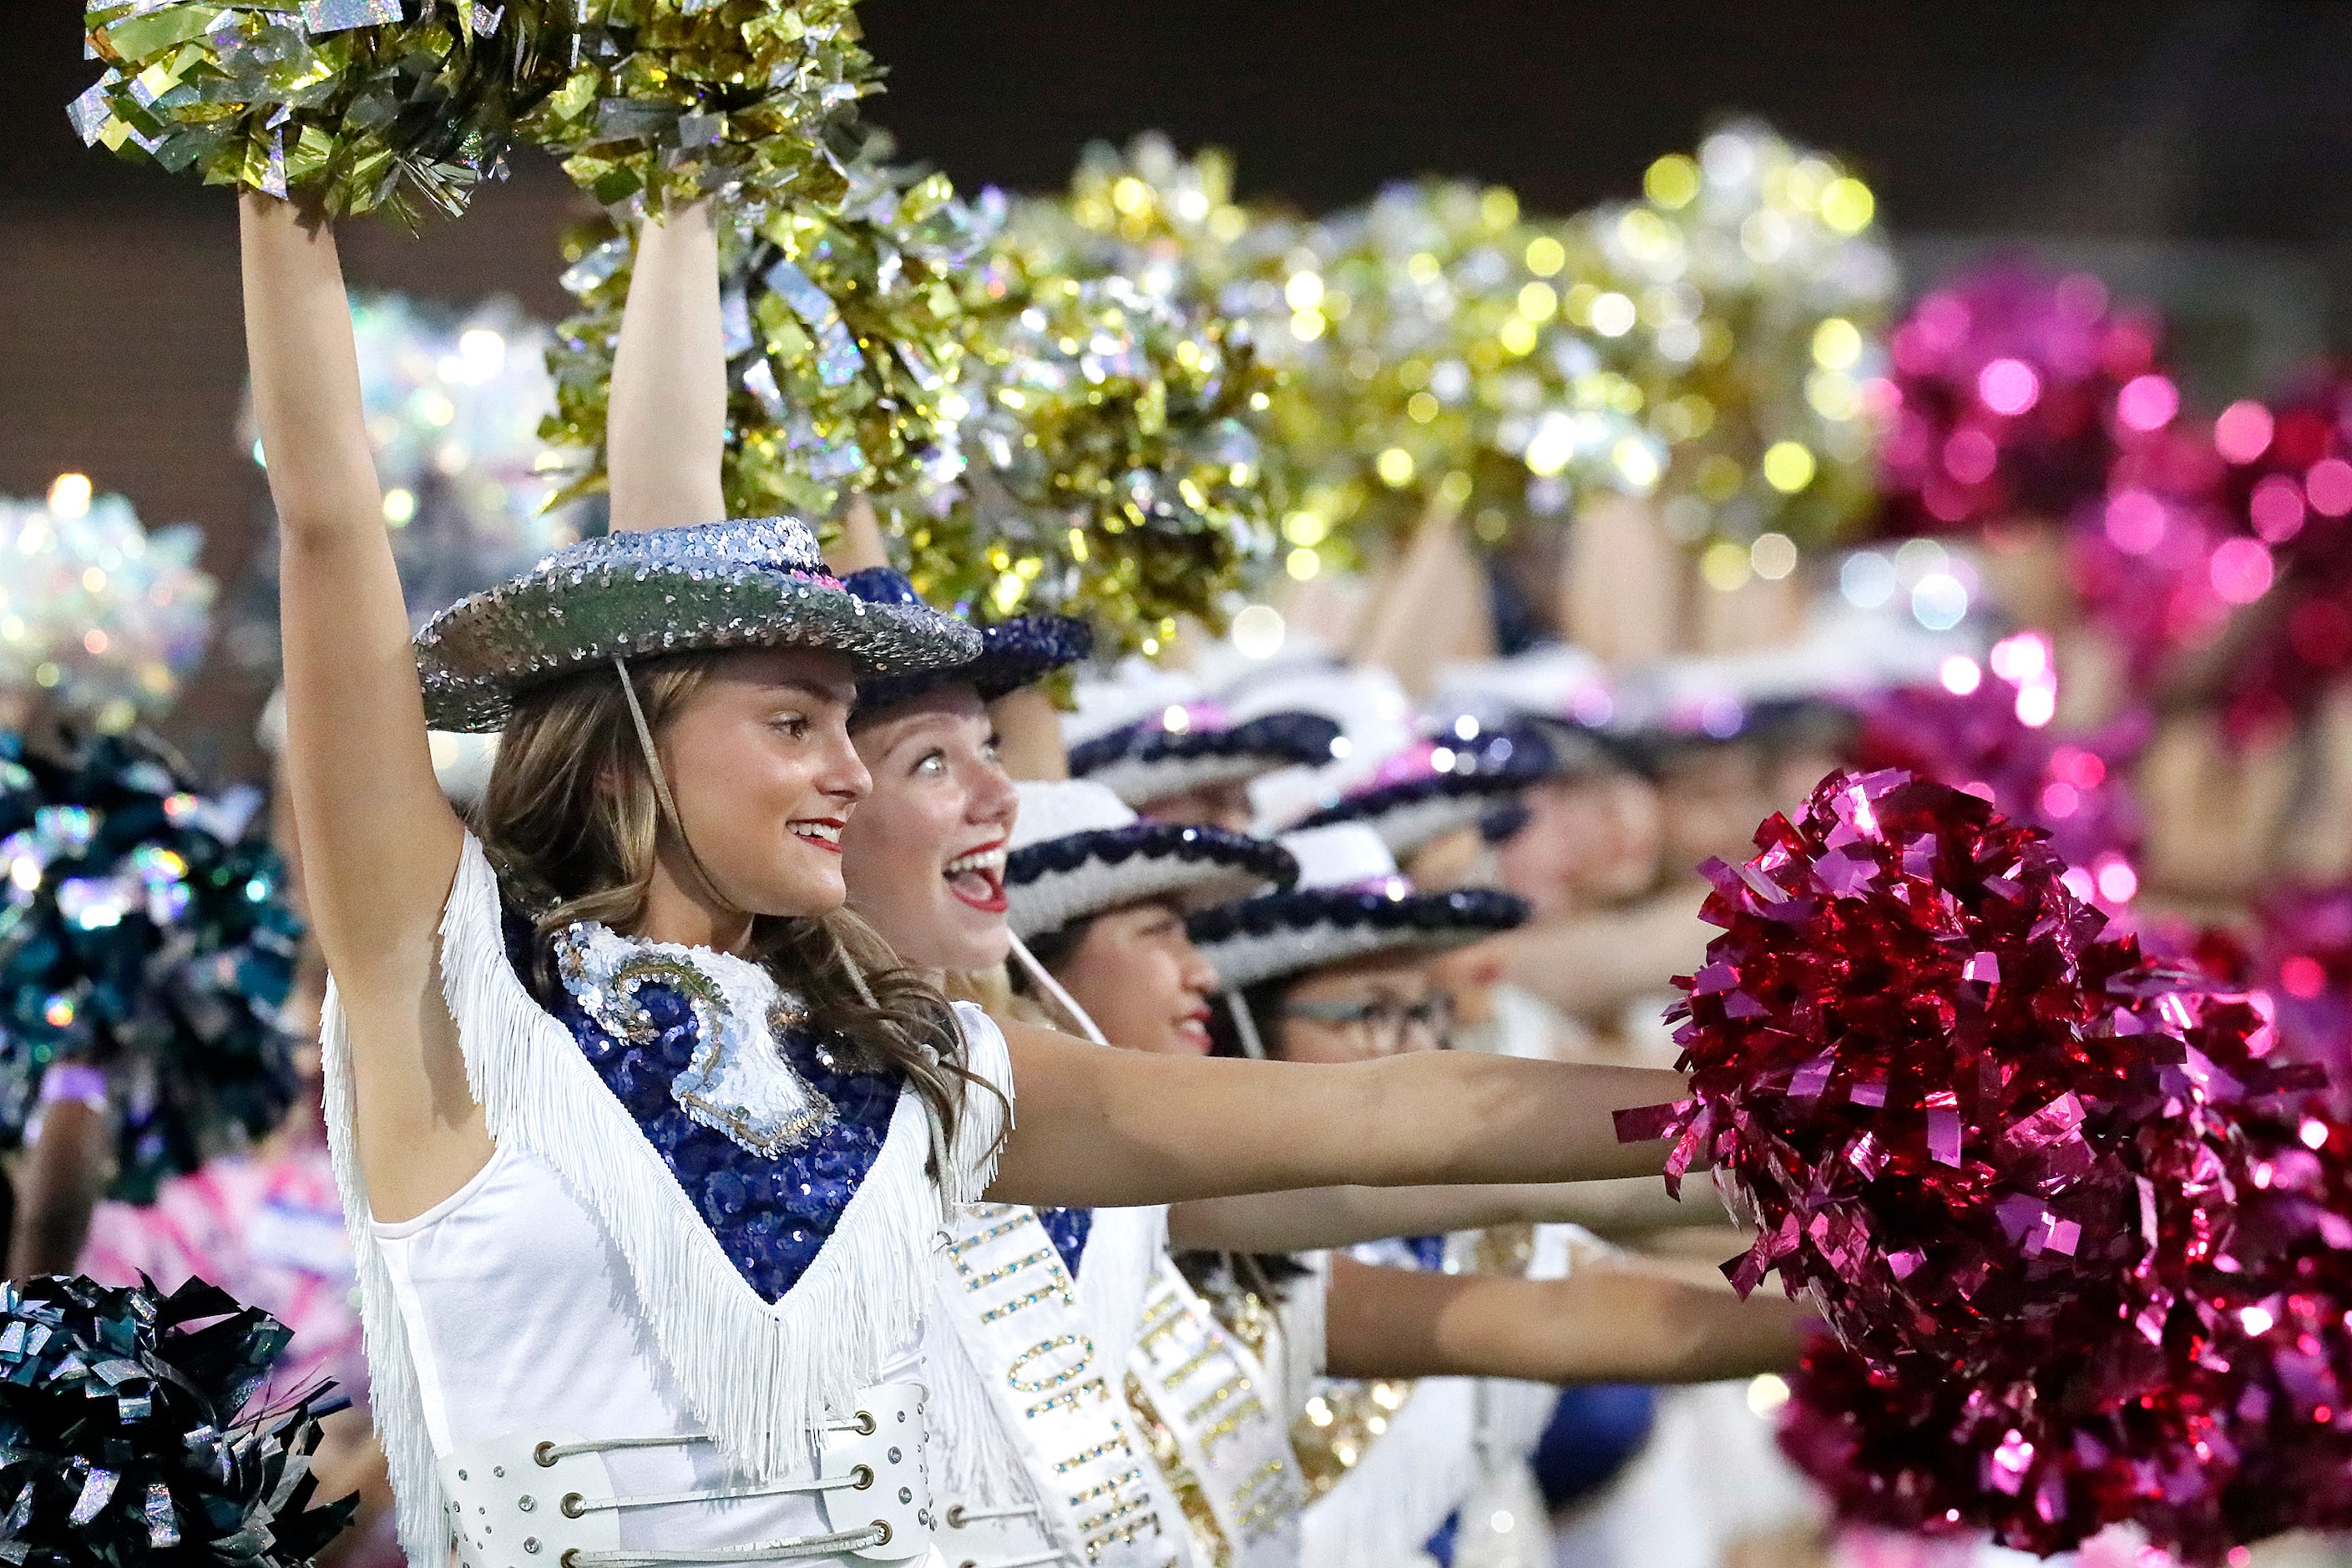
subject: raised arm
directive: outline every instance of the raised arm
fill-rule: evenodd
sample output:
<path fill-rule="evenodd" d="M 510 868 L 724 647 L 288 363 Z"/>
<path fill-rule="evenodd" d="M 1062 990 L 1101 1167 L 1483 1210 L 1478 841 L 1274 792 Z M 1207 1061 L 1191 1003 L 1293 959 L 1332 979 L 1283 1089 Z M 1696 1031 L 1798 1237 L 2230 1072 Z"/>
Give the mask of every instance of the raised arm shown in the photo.
<path fill-rule="evenodd" d="M 1170 1243 L 1180 1249 L 1288 1253 L 1338 1247 L 1387 1237 L 1432 1235 L 1508 1224 L 1573 1223 L 1605 1236 L 1727 1223 L 1720 1205 L 1703 1193 L 1682 1202 L 1668 1195 L 1655 1176 L 1577 1182 L 1392 1187 L 1338 1186 L 1196 1200 L 1174 1205 L 1168 1217 Z"/>
<path fill-rule="evenodd" d="M 1776 1294 L 1759 1293 L 1742 1301 L 1726 1286 L 1709 1286 L 1648 1271 L 1638 1260 L 1609 1259 L 1581 1264 L 1564 1279 L 1545 1280 L 1378 1268 L 1341 1257 L 1333 1260 L 1325 1321 L 1327 1366 L 1335 1376 L 1401 1378 L 1433 1375 L 1498 1376 L 1556 1384 L 1610 1382 L 1689 1384 L 1790 1370 L 1799 1359 L 1808 1310 Z"/>
<path fill-rule="evenodd" d="M 347 994 L 383 970 L 419 975 L 457 858 L 461 829 L 434 779 L 404 604 L 383 518 L 381 495 L 367 441 L 349 309 L 331 230 L 304 222 L 291 205 L 250 194 L 242 199 L 244 296 L 254 402 L 282 545 L 281 609 L 288 707 L 287 767 L 305 875 L 305 898 L 331 969 Z"/>
<path fill-rule="evenodd" d="M 713 205 L 706 199 L 646 222 L 640 233 L 613 371 L 607 422 L 607 462 L 614 530 L 680 526 L 720 521 L 726 515 L 721 482 L 726 422 L 727 386 Z"/>
<path fill-rule="evenodd" d="M 1614 1136 L 1613 1111 L 1677 1099 L 1685 1090 L 1680 1075 L 1651 1069 L 1561 1064 L 1456 1053 L 1420 1054 L 1345 1065 L 1197 1059 L 1102 1049 L 1052 1032 L 1018 1025 L 1007 1027 L 1020 1114 L 1002 1157 L 991 1198 L 1036 1205 L 1133 1205 L 1338 1184 L 1381 1186 L 1565 1181 L 1656 1174 L 1665 1155 L 1664 1143 L 1621 1144 Z"/>
<path fill-rule="evenodd" d="M 241 210 L 245 310 L 254 400 L 281 539 L 281 611 L 288 709 L 287 773 L 310 917 L 350 1018 L 360 1153 L 377 1218 L 404 1219 L 457 1188 L 488 1158 L 488 1146 L 436 981 L 436 930 L 462 845 L 462 828 L 434 779 L 406 615 L 366 437 L 348 306 L 332 234 L 278 200 L 247 194 Z"/>

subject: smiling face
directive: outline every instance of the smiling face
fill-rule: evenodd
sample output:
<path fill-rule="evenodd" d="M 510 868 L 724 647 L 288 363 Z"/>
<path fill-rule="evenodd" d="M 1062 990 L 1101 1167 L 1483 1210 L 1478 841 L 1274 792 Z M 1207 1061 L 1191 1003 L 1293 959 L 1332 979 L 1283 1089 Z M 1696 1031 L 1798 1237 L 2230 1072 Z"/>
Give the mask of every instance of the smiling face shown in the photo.
<path fill-rule="evenodd" d="M 851 906 L 911 965 L 934 972 L 984 971 L 1003 962 L 1010 949 L 1003 878 L 1006 847 L 1019 804 L 1013 784 L 996 758 L 996 738 L 985 709 L 970 685 L 954 685 L 893 707 L 877 718 L 861 721 L 853 738 L 875 784 L 842 840 Z"/>
<path fill-rule="evenodd" d="M 848 662 L 838 655 L 801 650 L 743 650 L 719 658 L 657 733 L 656 743 L 693 858 L 723 899 L 740 910 L 779 918 L 828 913 L 845 900 L 841 837 L 853 812 L 872 788 L 867 771 L 850 742 L 845 722 L 855 691 Z M 702 878 L 673 844 L 664 843 L 662 860 L 678 887 L 699 887 Z"/>
<path fill-rule="evenodd" d="M 1187 937 L 1181 916 L 1171 903 L 1150 901 L 1115 910 L 1094 919 L 1054 973 L 1117 1047 L 1199 1057 L 1211 1049 L 1209 998 L 1218 986 L 1215 973 Z"/>

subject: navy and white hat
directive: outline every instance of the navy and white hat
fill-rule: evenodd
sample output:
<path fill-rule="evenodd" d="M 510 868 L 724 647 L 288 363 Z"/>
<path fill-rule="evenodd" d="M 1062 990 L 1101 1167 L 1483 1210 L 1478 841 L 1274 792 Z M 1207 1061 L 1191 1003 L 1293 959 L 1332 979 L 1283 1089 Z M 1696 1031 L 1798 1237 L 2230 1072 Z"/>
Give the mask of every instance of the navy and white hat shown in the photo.
<path fill-rule="evenodd" d="M 1068 760 L 1071 774 L 1102 784 L 1129 805 L 1139 807 L 1154 800 L 1221 784 L 1245 784 L 1283 768 L 1328 763 L 1341 735 L 1340 724 L 1326 716 L 1302 711 L 1279 712 L 1236 723 L 1223 706 L 1206 700 L 1170 705 L 1131 723 L 1069 748 Z"/>
<path fill-rule="evenodd" d="M 1496 823 L 1506 835 L 1520 819 L 1511 810 L 1522 794 L 1555 772 L 1549 742 L 1531 725 L 1489 728 L 1465 726 L 1471 732 L 1424 736 L 1385 760 L 1375 773 L 1329 805 L 1308 814 L 1295 826 L 1298 831 L 1355 822 L 1372 828 L 1393 856 L 1404 859 L 1454 830 Z"/>
<path fill-rule="evenodd" d="M 1284 835 L 1279 841 L 1297 859 L 1300 874 L 1297 887 L 1220 904 L 1190 918 L 1190 938 L 1217 972 L 1222 988 L 1231 992 L 1368 955 L 1394 951 L 1444 952 L 1524 923 L 1530 906 L 1510 894 L 1485 888 L 1418 894 L 1402 876 L 1380 836 L 1361 823 L 1345 823 Z"/>
<path fill-rule="evenodd" d="M 1507 658 L 1454 663 L 1438 670 L 1429 710 L 1440 731 L 1467 742 L 1490 730 L 1532 729 L 1549 745 L 1553 776 L 1574 776 L 1623 770 L 1634 761 L 1630 745 L 1615 730 L 1619 704 L 1615 686 L 1604 666 L 1588 651 L 1554 643 Z"/>
<path fill-rule="evenodd" d="M 991 700 L 1034 683 L 1055 671 L 1080 662 L 1091 652 L 1094 639 L 1089 625 L 1074 617 L 1046 612 L 976 626 L 982 643 L 977 656 L 966 661 L 905 674 L 883 676 L 860 682 L 856 707 L 862 715 L 908 700 L 946 684 L 972 684 L 983 700 Z M 905 574 L 887 566 L 860 569 L 844 575 L 842 585 L 851 595 L 866 604 L 930 611 L 929 606 Z"/>
<path fill-rule="evenodd" d="M 1188 910 L 1290 885 L 1298 870 L 1291 853 L 1270 841 L 1204 826 L 1143 822 L 1108 789 L 1089 780 L 1021 783 L 1019 816 L 1012 835 L 1004 876 L 1010 926 L 1024 940 L 1046 935 L 1108 910 L 1149 900 L 1171 899 Z"/>
<path fill-rule="evenodd" d="M 965 664 L 981 654 L 981 635 L 955 619 L 917 605 L 872 604 L 852 595 L 825 567 L 812 531 L 795 519 L 780 517 L 610 533 L 566 546 L 519 577 L 460 601 L 429 620 L 415 639 L 428 725 L 438 730 L 476 732 L 503 728 L 518 694 L 536 684 L 624 658 L 729 648 L 795 647 L 842 653 L 863 680 Z"/>

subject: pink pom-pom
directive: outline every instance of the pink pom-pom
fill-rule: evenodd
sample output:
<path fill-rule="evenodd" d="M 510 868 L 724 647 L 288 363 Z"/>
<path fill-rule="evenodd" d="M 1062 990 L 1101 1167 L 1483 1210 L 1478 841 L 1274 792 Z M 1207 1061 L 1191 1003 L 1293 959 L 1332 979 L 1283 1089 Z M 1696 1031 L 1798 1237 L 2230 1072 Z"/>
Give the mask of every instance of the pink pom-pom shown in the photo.
<path fill-rule="evenodd" d="M 2117 449 L 2169 426 L 2179 409 L 2178 389 L 2156 366 L 2158 328 L 2152 316 L 2111 310 L 2103 286 L 2085 275 L 2053 279 L 2017 260 L 1988 266 L 1924 297 L 1889 340 L 1899 416 L 1881 448 L 1880 480 L 1886 532 L 1941 533 L 2021 514 L 2063 520 L 2081 502 L 2102 492 Z"/>
<path fill-rule="evenodd" d="M 1785 1418 L 1784 1443 L 1850 1520 L 1916 1531 L 1987 1531 L 2004 1544 L 2052 1553 L 2122 1521 L 2200 1562 L 2259 1533 L 2336 1518 L 2322 1470 L 2352 1459 L 2336 1442 L 2341 1397 L 2352 1392 L 2352 1180 L 2327 1156 L 2346 1136 L 2297 1098 L 2320 1082 L 2311 1068 L 2276 1065 L 2266 1008 L 2151 962 L 2073 893 L 2045 834 L 2002 817 L 1975 795 L 1888 770 L 1825 780 L 1797 819 L 1768 822 L 1748 863 L 1713 866 L 1706 917 L 1723 927 L 1682 1006 L 1688 1098 L 1648 1120 L 1675 1142 L 1668 1179 L 1711 1163 L 1755 1213 L 1758 1240 L 1726 1269 L 1744 1291 L 1775 1269 L 1790 1291 L 1809 1290 L 1840 1340 L 1815 1347 Z"/>

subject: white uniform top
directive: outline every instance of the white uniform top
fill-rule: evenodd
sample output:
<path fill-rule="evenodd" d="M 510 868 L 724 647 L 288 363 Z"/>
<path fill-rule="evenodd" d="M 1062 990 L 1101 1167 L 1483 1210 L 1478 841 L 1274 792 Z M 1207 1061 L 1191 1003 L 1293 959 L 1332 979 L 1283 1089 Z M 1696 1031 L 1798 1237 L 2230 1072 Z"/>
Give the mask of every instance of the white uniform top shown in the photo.
<path fill-rule="evenodd" d="M 419 1217 L 395 1225 L 370 1222 L 389 1271 L 416 1373 L 422 1415 L 436 1458 L 528 1427 L 600 1435 L 688 1436 L 704 1432 L 662 1362 L 623 1258 L 593 1217 L 543 1161 L 502 1147 L 467 1186 Z M 822 1534 L 835 1528 L 814 1494 L 632 1509 L 619 1515 L 623 1545 L 677 1549 Z M 663 1495 L 730 1487 L 740 1479 L 712 1445 L 612 1451 L 603 1460 L 620 1493 Z M 912 1343 L 885 1363 L 882 1380 L 918 1376 Z M 814 1477 L 813 1458 L 779 1473 L 788 1479 Z"/>
<path fill-rule="evenodd" d="M 468 836 L 442 928 L 443 988 L 497 1152 L 467 1185 L 421 1216 L 394 1225 L 374 1223 L 359 1177 L 352 1131 L 352 1088 L 342 1016 L 331 990 L 324 1032 L 329 1131 L 354 1242 L 376 1416 L 400 1509 L 402 1542 L 413 1563 L 445 1563 L 451 1538 L 436 1462 L 445 1454 L 527 1428 L 562 1427 L 585 1439 L 707 1435 L 708 1444 L 613 1452 L 605 1459 L 617 1489 L 631 1495 L 700 1489 L 734 1479 L 786 1479 L 814 1475 L 818 1428 L 871 1384 L 913 1375 L 944 1195 L 926 1172 L 932 1143 L 929 1119 L 912 1088 L 903 1090 L 879 1154 L 809 1268 L 773 1303 L 746 1283 L 621 1101 L 607 1089 L 563 1024 L 537 1005 L 514 972 L 504 947 L 497 883 L 478 842 Z M 623 1516 L 624 1545 L 736 1545 L 826 1531 L 819 1501 L 803 1495 L 635 1510 Z M 950 1162 L 948 1198 L 960 1202 L 981 1190 L 1003 1118 L 992 1095 L 972 1095 Z M 969 1066 L 1011 1100 L 1009 1066 L 1002 1036 L 977 1008 L 959 1005 Z"/>

